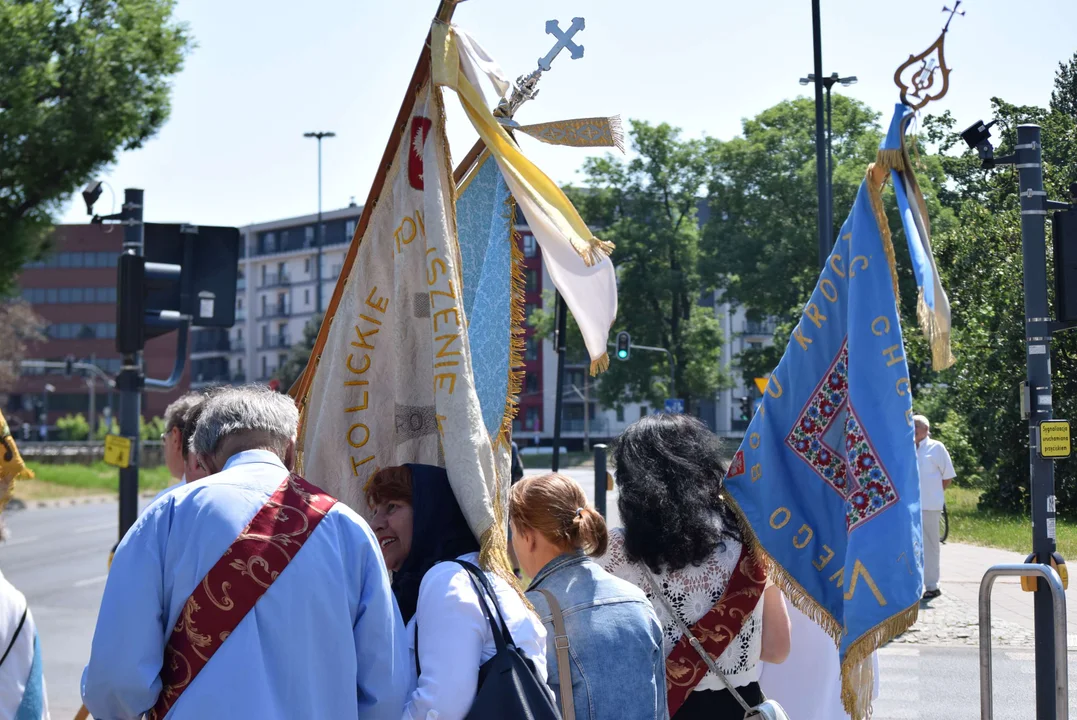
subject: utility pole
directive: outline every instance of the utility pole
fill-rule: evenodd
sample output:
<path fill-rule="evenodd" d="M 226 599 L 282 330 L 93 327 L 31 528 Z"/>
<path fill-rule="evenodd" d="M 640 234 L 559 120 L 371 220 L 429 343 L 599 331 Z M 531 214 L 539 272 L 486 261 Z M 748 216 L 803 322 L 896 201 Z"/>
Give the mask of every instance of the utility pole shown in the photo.
<path fill-rule="evenodd" d="M 1052 386 L 1050 368 L 1051 333 L 1047 291 L 1047 273 L 1045 247 L 1046 194 L 1043 184 L 1040 127 L 1036 125 L 1022 125 L 1017 128 L 1016 163 L 1019 179 L 1024 277 L 1027 379 L 1032 398 L 1029 418 L 1031 511 L 1033 527 L 1033 552 L 1038 563 L 1050 565 L 1056 548 L 1054 470 L 1053 461 L 1040 455 L 1038 436 L 1041 422 L 1052 418 Z M 1052 597 L 1046 581 L 1039 579 L 1034 597 L 1036 692 L 1037 718 L 1053 718 L 1056 714 L 1055 677 L 1055 640 Z"/>
<path fill-rule="evenodd" d="M 554 342 L 558 357 L 557 361 L 554 428 L 551 464 L 551 469 L 554 473 L 559 471 L 560 440 L 561 442 L 564 377 L 564 369 L 566 357 L 567 315 L 567 304 L 561 295 L 556 293 L 556 328 Z"/>
<path fill-rule="evenodd" d="M 119 469 L 119 538 L 123 538 L 138 516 L 138 480 L 141 443 L 139 425 L 144 380 L 141 349 L 126 348 L 122 353 L 122 367 L 115 381 L 119 392 L 119 413 L 120 435 L 131 440 L 130 460 L 128 465 Z M 124 255 L 142 256 L 144 252 L 144 236 L 143 213 L 144 191 L 140 189 L 125 189 L 125 198 L 122 210 L 124 233 L 123 245 Z M 130 322 L 142 323 L 141 310 L 139 306 L 137 318 L 126 318 Z M 118 324 L 124 324 L 123 307 L 118 312 Z M 121 273 L 120 285 L 124 281 Z"/>
<path fill-rule="evenodd" d="M 336 137 L 334 132 L 320 132 L 304 132 L 304 138 L 317 138 L 318 152 L 318 198 L 317 221 L 315 236 L 316 252 L 316 313 L 322 313 L 322 296 L 323 292 L 322 283 L 322 249 L 324 244 L 322 222 L 322 139 Z"/>
<path fill-rule="evenodd" d="M 816 118 L 816 151 L 818 207 L 818 247 L 820 267 L 825 268 L 831 249 L 831 229 L 827 225 L 827 209 L 830 201 L 826 182 L 827 174 L 826 152 L 824 142 L 824 110 L 823 97 L 824 81 L 822 73 L 821 26 L 820 0 L 812 0 L 815 102 Z"/>

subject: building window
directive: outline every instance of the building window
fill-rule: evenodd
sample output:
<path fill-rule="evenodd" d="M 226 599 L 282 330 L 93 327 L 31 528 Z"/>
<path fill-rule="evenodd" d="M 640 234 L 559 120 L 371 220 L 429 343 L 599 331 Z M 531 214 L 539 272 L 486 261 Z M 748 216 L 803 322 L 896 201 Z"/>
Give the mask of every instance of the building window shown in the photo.
<path fill-rule="evenodd" d="M 262 365 L 261 372 L 262 378 L 268 378 L 268 360 L 266 356 L 262 356 L 261 361 L 261 367 Z"/>
<path fill-rule="evenodd" d="M 240 376 L 243 374 L 244 362 L 243 357 L 237 359 L 237 372 Z"/>
<path fill-rule="evenodd" d="M 278 363 L 277 365 L 278 369 L 282 368 L 285 364 L 287 360 L 286 354 L 278 354 Z"/>
<path fill-rule="evenodd" d="M 308 226 L 304 228 L 305 240 L 305 247 L 313 247 L 314 243 L 315 228 L 312 226 Z"/>
<path fill-rule="evenodd" d="M 345 224 L 345 242 L 350 242 L 355 233 L 356 225 L 357 224 L 355 220 L 348 220 Z"/>
<path fill-rule="evenodd" d="M 304 271 L 308 276 L 311 271 L 311 258 L 304 258 Z"/>
<path fill-rule="evenodd" d="M 524 388 L 526 394 L 534 394 L 540 392 L 539 373 L 527 373 L 525 376 L 525 383 Z"/>
<path fill-rule="evenodd" d="M 523 236 L 523 253 L 526 258 L 533 258 L 537 253 L 537 242 L 534 236 L 529 234 Z"/>
<path fill-rule="evenodd" d="M 264 324 L 261 326 L 262 332 L 262 346 L 268 346 L 269 342 L 269 329 L 268 325 Z"/>
<path fill-rule="evenodd" d="M 529 293 L 536 292 L 539 290 L 539 283 L 537 270 L 531 269 L 525 269 L 524 273 L 525 279 L 525 291 Z"/>
<path fill-rule="evenodd" d="M 619 423 L 625 423 L 625 412 L 623 406 L 616 407 L 616 421 Z"/>
<path fill-rule="evenodd" d="M 526 409 L 525 422 L 525 429 L 530 430 L 538 431 L 541 429 L 540 420 L 540 407 L 535 406 L 531 406 Z"/>
<path fill-rule="evenodd" d="M 237 309 L 242 310 L 243 308 L 243 298 L 240 296 L 241 297 L 237 297 Z"/>
<path fill-rule="evenodd" d="M 533 361 L 538 359 L 538 342 L 536 336 L 532 335 L 525 340 L 525 360 L 529 360 Z"/>
<path fill-rule="evenodd" d="M 308 288 L 304 289 L 304 301 L 306 305 L 309 305 L 311 301 L 310 298 L 310 290 L 311 289 Z"/>
<path fill-rule="evenodd" d="M 640 417 L 641 419 L 647 416 L 648 412 L 648 410 L 647 406 L 641 404 L 640 409 Z"/>

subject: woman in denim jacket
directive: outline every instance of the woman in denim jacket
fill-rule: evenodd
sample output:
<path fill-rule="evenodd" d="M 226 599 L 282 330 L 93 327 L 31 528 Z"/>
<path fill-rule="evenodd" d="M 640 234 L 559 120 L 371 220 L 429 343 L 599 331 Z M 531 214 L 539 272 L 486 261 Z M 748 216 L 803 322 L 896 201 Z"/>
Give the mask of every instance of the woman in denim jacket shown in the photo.
<path fill-rule="evenodd" d="M 588 504 L 580 485 L 562 475 L 550 474 L 525 479 L 513 486 L 509 502 L 513 545 L 523 571 L 532 579 L 527 594 L 547 630 L 547 682 L 554 691 L 559 706 L 565 708 L 560 685 L 556 634 L 550 606 L 541 590 L 549 591 L 561 606 L 567 638 L 575 719 L 579 720 L 619 720 L 626 718 L 663 720 L 668 719 L 662 630 L 655 612 L 644 593 L 635 586 L 608 573 L 588 557 L 605 553 L 608 539 L 604 518 Z"/>

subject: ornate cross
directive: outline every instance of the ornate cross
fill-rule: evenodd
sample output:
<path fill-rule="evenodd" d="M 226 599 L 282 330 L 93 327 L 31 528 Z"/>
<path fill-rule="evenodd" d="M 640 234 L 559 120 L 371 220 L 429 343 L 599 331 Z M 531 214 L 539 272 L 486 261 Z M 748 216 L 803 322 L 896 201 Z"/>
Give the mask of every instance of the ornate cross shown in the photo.
<path fill-rule="evenodd" d="M 546 33 L 553 35 L 557 38 L 557 42 L 544 58 L 538 59 L 538 64 L 541 69 L 547 71 L 551 69 L 552 62 L 561 51 L 566 48 L 570 51 L 571 59 L 578 59 L 584 56 L 584 47 L 572 41 L 573 36 L 578 32 L 584 29 L 585 25 L 584 19 L 576 16 L 572 21 L 568 31 L 561 31 L 558 20 L 549 20 L 546 24 Z"/>

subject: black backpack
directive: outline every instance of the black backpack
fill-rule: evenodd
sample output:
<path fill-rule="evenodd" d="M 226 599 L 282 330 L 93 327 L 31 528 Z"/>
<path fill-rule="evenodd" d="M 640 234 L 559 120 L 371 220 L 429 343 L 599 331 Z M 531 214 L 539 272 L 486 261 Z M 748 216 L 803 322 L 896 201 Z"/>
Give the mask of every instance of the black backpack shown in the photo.
<path fill-rule="evenodd" d="M 540 680 L 533 664 L 516 646 L 506 625 L 493 588 L 484 572 L 470 562 L 453 560 L 467 571 L 479 599 L 483 613 L 489 623 L 496 645 L 496 654 L 480 666 L 476 696 L 465 720 L 560 720 L 560 715 L 553 702 L 545 683 Z M 419 663 L 417 625 L 416 626 L 416 672 L 421 675 Z M 496 623 L 488 601 L 492 602 L 497 618 Z"/>

